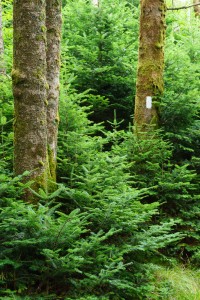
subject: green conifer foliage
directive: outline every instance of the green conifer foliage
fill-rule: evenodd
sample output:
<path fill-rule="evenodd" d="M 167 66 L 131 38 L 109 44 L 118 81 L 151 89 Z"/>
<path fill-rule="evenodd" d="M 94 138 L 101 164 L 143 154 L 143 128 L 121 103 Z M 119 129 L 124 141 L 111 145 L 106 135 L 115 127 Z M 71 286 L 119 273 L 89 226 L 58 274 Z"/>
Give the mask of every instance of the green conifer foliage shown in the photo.
<path fill-rule="evenodd" d="M 106 0 L 101 2 L 99 8 L 92 6 L 90 1 L 80 0 L 67 4 L 63 11 L 64 18 L 63 47 L 63 66 L 67 72 L 74 73 L 75 77 L 73 85 L 80 92 L 90 89 L 91 96 L 87 99 L 88 105 L 92 104 L 94 112 L 89 118 L 96 121 L 108 120 L 112 121 L 114 108 L 115 108 L 120 119 L 125 119 L 124 125 L 127 125 L 133 112 L 133 104 L 137 56 L 138 14 L 138 9 L 132 5 L 127 5 L 127 1 L 111 1 Z M 101 105 L 102 97 L 108 102 L 103 106 Z M 101 98 L 99 102 L 99 94 Z"/>

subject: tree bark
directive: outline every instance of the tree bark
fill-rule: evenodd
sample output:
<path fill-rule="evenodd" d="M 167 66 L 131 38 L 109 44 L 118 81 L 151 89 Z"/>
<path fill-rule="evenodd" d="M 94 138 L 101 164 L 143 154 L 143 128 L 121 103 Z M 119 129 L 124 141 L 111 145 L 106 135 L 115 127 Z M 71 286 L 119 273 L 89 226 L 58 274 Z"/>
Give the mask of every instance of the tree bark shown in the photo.
<path fill-rule="evenodd" d="M 35 181 L 33 186 L 36 190 L 40 187 L 47 191 L 48 166 L 47 155 L 47 122 L 46 118 L 47 102 L 46 59 L 46 48 L 45 1 L 31 0 L 14 0 L 13 14 L 14 42 L 14 55 L 12 75 L 13 83 L 14 106 L 15 110 L 14 133 L 14 171 L 16 175 L 21 174 L 27 170 L 31 172 L 28 178 Z"/>
<path fill-rule="evenodd" d="M 4 49 L 3 34 L 2 16 L 2 7 L 1 0 L 0 1 L 0 74 L 5 74 L 6 72 L 5 68 L 4 55 Z"/>
<path fill-rule="evenodd" d="M 46 4 L 46 16 L 47 38 L 47 81 L 49 87 L 47 97 L 48 104 L 47 109 L 47 129 L 48 151 L 48 155 L 50 174 L 52 180 L 56 182 L 56 167 L 57 145 L 57 140 L 59 117 L 58 109 L 59 97 L 59 85 L 60 63 L 60 51 L 61 31 L 62 19 L 61 14 L 62 0 L 48 0 Z"/>
<path fill-rule="evenodd" d="M 152 127 L 154 128 L 158 126 L 159 120 L 158 108 L 156 103 L 160 98 L 163 92 L 164 85 L 163 81 L 164 59 L 164 51 L 165 31 L 166 27 L 165 22 L 165 16 L 166 6 L 164 0 L 141 0 L 140 5 L 141 5 L 140 24 L 139 53 L 137 80 L 136 89 L 134 122 L 137 130 L 142 131 L 147 131 Z M 153 103 L 151 107 L 151 97 L 153 101 Z"/>
<path fill-rule="evenodd" d="M 195 15 L 196 17 L 200 17 L 200 2 L 199 0 L 193 0 L 193 4 L 195 5 L 194 8 Z M 196 4 L 198 4 L 199 2 L 199 5 Z"/>

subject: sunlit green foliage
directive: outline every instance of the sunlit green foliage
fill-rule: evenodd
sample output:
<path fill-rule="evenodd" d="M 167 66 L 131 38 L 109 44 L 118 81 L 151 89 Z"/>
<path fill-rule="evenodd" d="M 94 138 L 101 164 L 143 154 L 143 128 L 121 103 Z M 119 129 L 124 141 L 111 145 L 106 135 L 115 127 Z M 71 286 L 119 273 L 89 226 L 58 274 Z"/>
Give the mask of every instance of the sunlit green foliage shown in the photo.
<path fill-rule="evenodd" d="M 170 266 L 172 257 L 199 267 L 200 263 L 199 183 L 200 175 L 200 159 L 199 144 L 200 140 L 199 101 L 199 54 L 200 44 L 198 20 L 188 19 L 183 11 L 168 13 L 167 22 L 168 26 L 165 53 L 166 62 L 165 75 L 165 93 L 160 106 L 161 126 L 160 130 L 150 134 L 144 139 L 134 135 L 130 121 L 132 116 L 137 64 L 138 30 L 138 1 L 114 1 L 102 0 L 100 9 L 95 8 L 89 1 L 63 1 L 63 26 L 60 119 L 60 126 L 58 144 L 58 188 L 54 193 L 47 195 L 41 189 L 38 193 L 40 203 L 36 206 L 20 201 L 24 189 L 31 183 L 23 184 L 23 176 L 13 177 L 12 170 L 12 150 L 13 136 L 12 129 L 13 111 L 10 73 L 12 64 L 12 1 L 3 0 L 3 13 L 5 53 L 7 75 L 0 76 L 0 292 L 0 299 L 74 299 L 78 300 L 169 299 L 197 299 L 199 295 L 199 272 L 176 268 L 168 269 L 160 265 Z M 107 130 L 99 121 L 105 121 Z"/>
<path fill-rule="evenodd" d="M 162 249 L 168 244 L 175 244 L 181 237 L 176 233 L 169 234 L 172 227 L 176 224 L 173 220 L 156 225 L 151 224 L 151 217 L 158 214 L 158 203 L 142 204 L 141 200 L 146 193 L 145 189 L 140 191 L 131 187 L 132 179 L 128 171 L 129 165 L 124 157 L 111 152 L 104 152 L 96 150 L 96 155 L 82 147 L 82 153 L 87 152 L 88 158 L 78 164 L 80 169 L 75 170 L 73 175 L 74 179 L 58 186 L 58 191 L 51 195 L 46 195 L 41 190 L 40 195 L 41 200 L 37 207 L 24 203 L 19 200 L 23 187 L 19 178 L 12 179 L 4 175 L 1 193 L 0 233 L 1 237 L 0 252 L 0 268 L 2 276 L 0 283 L 2 288 L 1 297 L 15 293 L 19 295 L 35 295 L 39 294 L 46 299 L 52 294 L 52 299 L 63 297 L 75 299 L 87 299 L 87 295 L 109 299 L 129 299 L 133 297 L 142 299 L 146 292 L 154 289 L 148 281 L 149 275 L 149 262 L 158 255 L 158 249 Z M 53 204 L 52 200 L 56 197 L 63 206 Z M 72 145 L 76 145 L 77 139 L 71 139 Z M 83 139 L 78 146 L 84 145 L 85 141 Z M 59 167 L 64 167 L 65 163 Z"/>
<path fill-rule="evenodd" d="M 90 97 L 87 98 L 87 103 L 93 105 L 94 114 L 91 116 L 94 121 L 112 120 L 114 108 L 121 119 L 125 119 L 126 126 L 133 111 L 133 102 L 135 86 L 138 40 L 138 10 L 134 5 L 128 6 L 126 1 L 114 1 L 111 3 L 107 0 L 101 1 L 100 8 L 93 6 L 90 1 L 79 0 L 73 1 L 63 9 L 64 20 L 63 33 L 63 67 L 66 72 L 73 73 L 76 77 L 73 83 L 79 93 L 90 88 Z M 104 98 L 104 106 L 101 105 Z"/>

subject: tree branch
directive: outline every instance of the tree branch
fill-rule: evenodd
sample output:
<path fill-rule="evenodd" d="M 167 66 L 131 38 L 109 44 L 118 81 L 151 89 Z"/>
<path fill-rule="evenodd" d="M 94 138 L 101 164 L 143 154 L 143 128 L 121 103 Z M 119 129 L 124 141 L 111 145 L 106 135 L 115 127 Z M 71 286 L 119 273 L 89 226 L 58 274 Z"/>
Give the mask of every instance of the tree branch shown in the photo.
<path fill-rule="evenodd" d="M 170 7 L 166 9 L 168 10 L 176 10 L 185 9 L 200 5 L 200 2 L 198 3 L 187 6 L 179 7 L 174 8 L 176 7 Z"/>

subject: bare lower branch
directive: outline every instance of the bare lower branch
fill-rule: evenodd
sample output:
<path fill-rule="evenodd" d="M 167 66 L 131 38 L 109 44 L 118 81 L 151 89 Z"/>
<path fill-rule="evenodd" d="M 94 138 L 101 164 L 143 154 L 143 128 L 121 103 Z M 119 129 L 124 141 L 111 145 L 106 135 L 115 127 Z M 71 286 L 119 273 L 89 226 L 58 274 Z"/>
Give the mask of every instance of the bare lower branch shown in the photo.
<path fill-rule="evenodd" d="M 198 3 L 187 6 L 178 7 L 174 8 L 176 7 L 170 7 L 166 9 L 168 10 L 176 10 L 185 9 L 200 5 L 200 2 Z"/>

